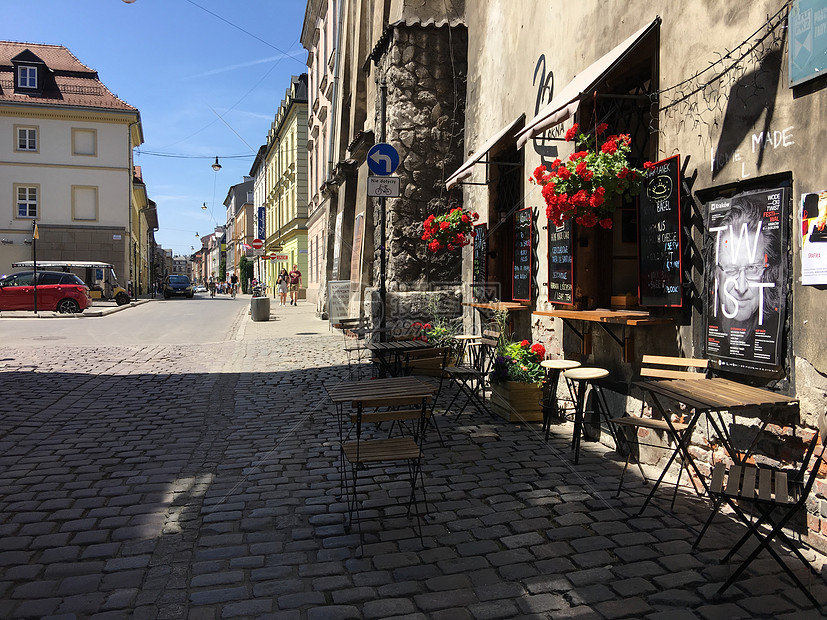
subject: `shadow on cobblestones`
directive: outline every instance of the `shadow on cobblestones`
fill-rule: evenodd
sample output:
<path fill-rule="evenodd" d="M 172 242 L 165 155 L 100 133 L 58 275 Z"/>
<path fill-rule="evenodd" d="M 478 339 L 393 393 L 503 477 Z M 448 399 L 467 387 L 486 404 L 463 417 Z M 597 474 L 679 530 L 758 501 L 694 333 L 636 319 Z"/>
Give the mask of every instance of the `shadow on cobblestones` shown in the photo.
<path fill-rule="evenodd" d="M 3 398 L 0 437 L 0 617 L 255 618 L 466 618 L 667 617 L 685 609 L 687 617 L 802 617 L 808 605 L 771 560 L 755 562 L 744 577 L 719 600 L 711 596 L 733 567 L 716 563 L 742 529 L 725 514 L 718 518 L 696 554 L 689 549 L 709 507 L 683 486 L 673 513 L 666 491 L 642 517 L 635 517 L 642 495 L 614 496 L 624 459 L 600 443 L 584 443 L 577 467 L 570 459 L 571 424 L 556 424 L 546 445 L 536 424 L 510 424 L 477 412 L 439 420 L 446 447 L 431 437 L 423 472 L 432 512 L 424 525 L 424 547 L 401 501 L 408 493 L 389 469 L 367 478 L 363 488 L 364 557 L 357 557 L 358 535 L 345 532 L 339 477 L 336 420 L 322 386 L 347 379 L 338 340 L 326 335 L 303 337 L 302 346 L 290 348 L 284 340 L 248 341 L 205 346 L 128 348 L 89 355 L 82 348 L 56 347 L 37 363 L 7 363 L 0 374 Z M 824 581 L 799 572 L 819 600 L 827 598 Z M 630 471 L 630 489 L 642 490 L 642 482 Z"/>

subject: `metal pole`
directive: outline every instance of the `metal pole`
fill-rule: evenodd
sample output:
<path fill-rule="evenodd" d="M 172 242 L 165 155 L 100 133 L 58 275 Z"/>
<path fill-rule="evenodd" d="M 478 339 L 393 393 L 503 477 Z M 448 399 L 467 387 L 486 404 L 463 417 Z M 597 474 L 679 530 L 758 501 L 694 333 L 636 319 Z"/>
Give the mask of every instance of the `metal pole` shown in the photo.
<path fill-rule="evenodd" d="M 386 341 L 385 333 L 387 308 L 386 299 L 387 295 L 386 278 L 386 199 L 384 196 L 380 198 L 380 299 L 381 305 L 380 336 L 380 342 Z M 385 142 L 386 138 L 386 109 L 387 87 L 384 75 L 380 82 L 380 142 Z"/>
<path fill-rule="evenodd" d="M 38 310 L 37 305 L 37 263 L 36 246 L 38 235 L 36 219 L 33 219 L 32 232 L 33 262 L 33 280 L 34 306 L 34 311 L 36 314 Z"/>

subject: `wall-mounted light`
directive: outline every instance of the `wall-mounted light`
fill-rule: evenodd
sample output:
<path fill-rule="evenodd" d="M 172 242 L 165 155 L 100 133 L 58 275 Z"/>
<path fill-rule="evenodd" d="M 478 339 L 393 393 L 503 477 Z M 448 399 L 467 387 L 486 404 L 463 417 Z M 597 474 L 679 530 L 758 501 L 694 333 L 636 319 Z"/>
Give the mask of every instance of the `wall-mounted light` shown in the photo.
<path fill-rule="evenodd" d="M 222 167 L 219 162 L 217 155 L 215 158 L 215 162 L 211 166 L 214 171 L 218 172 Z"/>
<path fill-rule="evenodd" d="M 0 242 L 1 243 L 4 245 L 11 245 L 14 243 L 13 240 L 5 238 L 3 238 Z"/>

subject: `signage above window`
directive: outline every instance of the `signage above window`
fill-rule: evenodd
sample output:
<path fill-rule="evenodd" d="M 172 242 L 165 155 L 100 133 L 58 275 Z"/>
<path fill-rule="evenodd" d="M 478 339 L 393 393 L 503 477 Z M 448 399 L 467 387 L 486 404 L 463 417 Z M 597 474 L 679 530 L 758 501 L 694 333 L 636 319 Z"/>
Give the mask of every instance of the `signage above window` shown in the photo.
<path fill-rule="evenodd" d="M 827 7 L 822 0 L 794 0 L 788 19 L 790 38 L 789 52 L 790 86 L 796 86 L 825 74 L 827 67 Z"/>

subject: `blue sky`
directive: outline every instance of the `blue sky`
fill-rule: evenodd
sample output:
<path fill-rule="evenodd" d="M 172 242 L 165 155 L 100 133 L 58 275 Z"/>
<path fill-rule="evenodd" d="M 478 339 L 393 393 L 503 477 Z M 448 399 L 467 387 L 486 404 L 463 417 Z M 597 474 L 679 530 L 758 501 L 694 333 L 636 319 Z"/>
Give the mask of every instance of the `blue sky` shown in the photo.
<path fill-rule="evenodd" d="M 306 53 L 299 41 L 306 4 L 305 0 L 135 0 L 131 5 L 121 0 L 0 0 L 3 18 L 2 39 L 64 45 L 83 63 L 97 71 L 103 83 L 117 96 L 140 110 L 145 142 L 135 153 L 135 164 L 141 166 L 149 197 L 158 204 L 159 227 L 156 238 L 162 246 L 181 255 L 201 246 L 195 234 L 206 235 L 224 220 L 223 201 L 230 186 L 241 182 L 251 168 L 256 150 L 264 141 L 292 76 L 306 71 Z M 210 167 L 217 155 L 223 168 L 216 174 Z"/>

